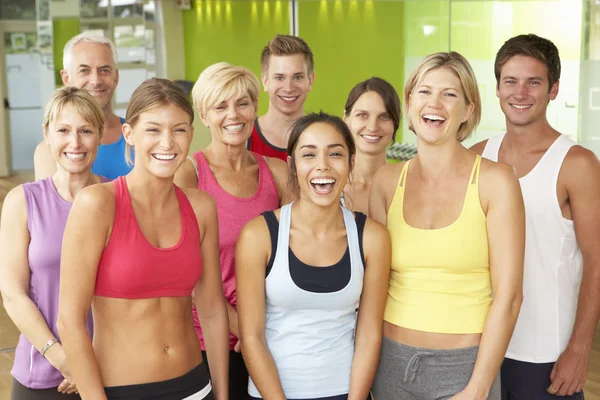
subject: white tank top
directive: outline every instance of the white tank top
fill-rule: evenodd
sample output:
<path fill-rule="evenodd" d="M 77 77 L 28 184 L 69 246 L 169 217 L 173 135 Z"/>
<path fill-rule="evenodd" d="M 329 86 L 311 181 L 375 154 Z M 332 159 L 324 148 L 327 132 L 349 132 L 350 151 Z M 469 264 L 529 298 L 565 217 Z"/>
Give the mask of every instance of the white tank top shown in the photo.
<path fill-rule="evenodd" d="M 580 285 L 582 277 L 583 258 L 576 239 L 573 222 L 563 217 L 557 198 L 557 183 L 560 170 L 565 157 L 571 147 L 578 144 L 562 134 L 549 148 L 532 170 L 519 180 L 524 200 L 526 216 L 526 239 L 523 290 L 524 297 L 517 323 L 505 357 L 526 362 L 541 363 L 554 362 L 566 348 L 572 332 L 575 319 Z M 489 139 L 482 156 L 493 161 L 498 161 L 498 154 L 504 135 Z"/>
<path fill-rule="evenodd" d="M 344 288 L 336 292 L 326 293 L 309 292 L 298 287 L 290 276 L 289 259 L 290 250 L 289 243 L 292 203 L 281 208 L 276 253 L 272 268 L 266 279 L 265 286 L 266 308 L 265 336 L 267 345 L 276 365 L 284 392 L 287 399 L 328 397 L 346 394 L 349 390 L 351 369 L 354 352 L 354 331 L 356 324 L 356 313 L 363 287 L 364 268 L 361 257 L 357 227 L 352 212 L 341 206 L 346 229 L 351 271 L 350 280 Z M 261 397 L 251 378 L 249 384 L 249 395 L 257 398 Z M 327 251 L 326 247 L 314 250 Z"/>

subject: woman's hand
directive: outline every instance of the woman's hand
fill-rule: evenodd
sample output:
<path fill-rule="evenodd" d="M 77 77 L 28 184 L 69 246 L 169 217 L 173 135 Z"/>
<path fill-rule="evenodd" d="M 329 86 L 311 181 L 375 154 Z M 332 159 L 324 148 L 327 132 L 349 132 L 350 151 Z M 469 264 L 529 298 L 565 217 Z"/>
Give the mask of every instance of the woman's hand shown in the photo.
<path fill-rule="evenodd" d="M 60 343 L 56 343 L 45 352 L 44 356 L 54 368 L 61 372 L 61 373 L 65 379 L 60 384 L 57 389 L 60 393 L 69 394 L 77 393 L 77 389 L 67 362 L 66 356 L 63 348 Z"/>

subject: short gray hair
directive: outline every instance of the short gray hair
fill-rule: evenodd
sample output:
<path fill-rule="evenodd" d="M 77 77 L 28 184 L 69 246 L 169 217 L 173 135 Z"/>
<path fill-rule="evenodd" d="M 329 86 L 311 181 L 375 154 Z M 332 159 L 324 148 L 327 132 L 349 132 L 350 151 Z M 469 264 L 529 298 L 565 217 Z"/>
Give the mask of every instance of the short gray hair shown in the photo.
<path fill-rule="evenodd" d="M 93 43 L 107 46 L 110 50 L 112 56 L 113 62 L 113 67 L 117 67 L 117 55 L 116 48 L 113 42 L 107 38 L 103 36 L 86 32 L 84 32 L 70 39 L 66 44 L 64 48 L 63 55 L 63 69 L 69 72 L 70 65 L 72 61 L 73 57 L 73 50 L 76 45 L 80 43 Z"/>

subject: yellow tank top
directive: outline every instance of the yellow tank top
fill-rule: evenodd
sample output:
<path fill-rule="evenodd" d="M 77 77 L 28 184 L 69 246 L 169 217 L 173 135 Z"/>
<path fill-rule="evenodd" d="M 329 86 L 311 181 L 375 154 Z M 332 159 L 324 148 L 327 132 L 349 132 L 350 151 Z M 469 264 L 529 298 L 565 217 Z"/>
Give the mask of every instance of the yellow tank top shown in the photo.
<path fill-rule="evenodd" d="M 403 207 L 407 173 L 410 161 L 405 164 L 401 172 L 398 186 L 388 212 L 387 223 L 392 242 L 392 262 L 389 288 L 384 317 L 385 321 L 401 327 L 428 332 L 455 334 L 481 333 L 492 301 L 486 219 L 480 203 L 478 186 L 481 157 L 477 156 L 473 166 L 461 214 L 451 225 L 438 229 L 419 229 L 408 225 L 404 218 Z"/>

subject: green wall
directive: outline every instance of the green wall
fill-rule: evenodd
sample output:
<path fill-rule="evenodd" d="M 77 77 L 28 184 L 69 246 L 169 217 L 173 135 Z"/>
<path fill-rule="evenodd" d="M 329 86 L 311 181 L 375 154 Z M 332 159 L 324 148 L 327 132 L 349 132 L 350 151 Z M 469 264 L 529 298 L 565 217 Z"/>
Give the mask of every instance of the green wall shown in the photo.
<path fill-rule="evenodd" d="M 55 82 L 57 87 L 63 86 L 60 74 L 60 70 L 63 69 L 63 50 L 68 40 L 80 33 L 80 23 L 79 18 L 66 18 L 62 19 L 53 19 L 53 54 L 54 62 Z"/>
<path fill-rule="evenodd" d="M 484 111 L 484 117 L 491 116 L 490 122 L 484 120 L 481 126 L 493 129 L 504 129 L 503 119 L 493 115 L 497 110 L 493 64 L 496 52 L 507 39 L 520 33 L 534 33 L 549 38 L 558 46 L 562 60 L 579 60 L 581 55 L 581 5 L 575 7 L 577 0 L 518 0 L 510 1 L 450 0 L 298 0 L 299 35 L 307 41 L 314 53 L 316 81 L 306 103 L 306 111 L 322 110 L 341 116 L 347 95 L 355 83 L 373 76 L 380 76 L 393 84 L 401 98 L 406 75 L 423 57 L 434 52 L 454 50 L 459 52 L 472 61 L 481 85 L 482 94 L 490 109 Z M 263 46 L 277 33 L 289 33 L 289 1 L 263 0 L 225 1 L 221 0 L 195 0 L 191 11 L 183 11 L 183 21 L 186 79 L 194 81 L 205 67 L 219 61 L 227 61 L 237 65 L 245 65 L 260 75 L 259 57 Z M 204 147 L 210 140 L 204 128 L 198 127 L 193 149 Z M 413 135 L 404 124 L 402 131 L 397 134 L 398 141 L 411 140 Z M 269 97 L 263 94 L 259 102 L 259 114 L 266 112 Z"/>
<path fill-rule="evenodd" d="M 314 54 L 316 79 L 312 91 L 307 98 L 305 107 L 307 111 L 322 111 L 342 116 L 345 102 L 350 91 L 356 83 L 374 76 L 388 80 L 400 94 L 403 86 L 404 56 L 404 29 L 403 24 L 404 2 L 346 1 L 307 1 L 299 0 L 298 5 L 299 34 L 310 46 Z M 400 131 L 397 140 L 401 141 Z"/>
<path fill-rule="evenodd" d="M 260 55 L 264 46 L 278 33 L 290 34 L 290 13 L 288 1 L 238 1 L 194 0 L 192 10 L 182 11 L 186 79 L 195 82 L 202 71 L 207 67 L 218 62 L 225 61 L 235 65 L 241 65 L 251 69 L 260 79 Z M 204 147 L 210 142 L 209 131 L 198 123 L 191 150 L 194 151 Z M 259 97 L 259 114 L 266 112 L 269 97 L 264 94 Z"/>

